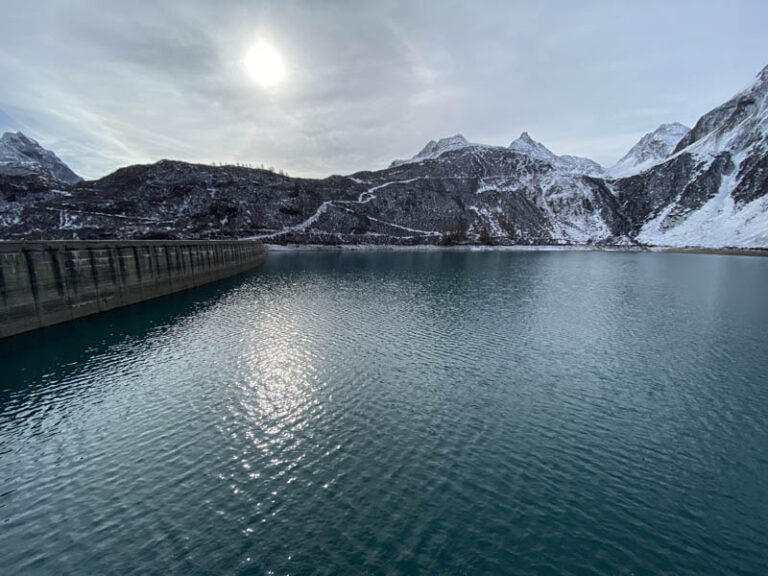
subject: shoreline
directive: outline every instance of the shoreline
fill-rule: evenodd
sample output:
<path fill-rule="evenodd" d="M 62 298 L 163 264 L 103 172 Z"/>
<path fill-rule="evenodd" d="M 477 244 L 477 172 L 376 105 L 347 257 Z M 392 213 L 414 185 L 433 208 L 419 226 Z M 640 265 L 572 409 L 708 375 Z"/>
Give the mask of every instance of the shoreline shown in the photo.
<path fill-rule="evenodd" d="M 436 252 L 440 251 L 467 252 L 546 252 L 565 251 L 588 252 L 637 252 L 712 255 L 752 256 L 768 256 L 768 248 L 713 248 L 691 247 L 647 246 L 600 246 L 578 245 L 519 245 L 503 246 L 481 245 L 457 245 L 451 246 L 429 245 L 365 244 L 345 244 L 335 245 L 313 244 L 263 244 L 268 252 L 361 252 L 373 251 L 396 252 Z"/>
<path fill-rule="evenodd" d="M 768 249 L 764 248 L 695 248 L 666 248 L 661 251 L 668 253 L 687 254 L 721 255 L 750 256 L 760 256 L 764 257 L 768 256 Z"/>
<path fill-rule="evenodd" d="M 637 252 L 648 251 L 648 248 L 636 247 L 601 247 L 582 245 L 518 245 L 504 246 L 482 245 L 454 245 L 450 246 L 432 245 L 360 244 L 344 244 L 334 245 L 312 244 L 263 244 L 268 252 L 330 252 L 353 251 L 424 252 L 450 251 L 465 252 L 485 252 L 508 251 L 524 252 L 545 251 L 626 251 Z"/>

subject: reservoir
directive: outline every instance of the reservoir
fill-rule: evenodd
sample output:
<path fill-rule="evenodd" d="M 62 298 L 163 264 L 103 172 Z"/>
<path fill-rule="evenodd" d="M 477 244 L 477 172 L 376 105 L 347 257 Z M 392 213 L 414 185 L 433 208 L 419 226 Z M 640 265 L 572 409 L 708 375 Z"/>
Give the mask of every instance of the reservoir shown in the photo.
<path fill-rule="evenodd" d="M 768 257 L 602 252 L 430 252 L 272 252 L 258 269 L 238 277 L 0 341 L 0 564 L 3 574 L 665 574 L 756 574 L 768 564 Z"/>

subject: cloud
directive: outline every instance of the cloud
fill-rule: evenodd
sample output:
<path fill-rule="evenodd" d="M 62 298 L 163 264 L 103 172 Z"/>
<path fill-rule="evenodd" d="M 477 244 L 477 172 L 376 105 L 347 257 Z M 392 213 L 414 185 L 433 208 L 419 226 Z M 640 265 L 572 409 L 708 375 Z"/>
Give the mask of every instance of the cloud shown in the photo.
<path fill-rule="evenodd" d="M 559 0 L 543 3 L 487 1 L 475 3 L 449 1 L 323 2 L 183 1 L 7 0 L 0 26 L 0 111 L 0 124 L 20 126 L 87 177 L 97 177 L 122 165 L 167 157 L 196 161 L 236 161 L 271 164 L 296 175 L 318 176 L 386 166 L 391 160 L 415 153 L 428 140 L 462 131 L 470 140 L 506 145 L 524 129 L 559 153 L 586 155 L 610 165 L 639 137 L 664 122 L 677 121 L 692 124 L 700 114 L 729 97 L 766 63 L 768 40 L 759 24 L 768 18 L 768 5 L 759 2 L 575 3 Z M 275 89 L 261 90 L 243 71 L 242 58 L 249 45 L 260 38 L 273 43 L 289 66 L 286 81 Z"/>

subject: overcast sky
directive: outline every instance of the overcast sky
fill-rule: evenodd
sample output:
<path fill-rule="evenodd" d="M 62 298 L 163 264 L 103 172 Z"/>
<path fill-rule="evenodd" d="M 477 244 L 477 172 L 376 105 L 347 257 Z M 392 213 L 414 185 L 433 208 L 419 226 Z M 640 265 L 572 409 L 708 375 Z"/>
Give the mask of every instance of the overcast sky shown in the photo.
<path fill-rule="evenodd" d="M 20 129 L 60 155 L 79 174 L 93 179 L 124 165 L 170 158 L 202 162 L 247 162 L 283 168 L 293 175 L 324 176 L 385 167 L 392 159 L 412 156 L 429 140 L 461 132 L 471 141 L 506 146 L 524 130 L 559 154 L 586 155 L 608 166 L 614 162 L 640 137 L 663 122 L 679 121 L 691 126 L 699 116 L 746 86 L 768 61 L 768 4 L 765 0 L 593 2 L 559 1 L 335 1 L 65 0 L 4 0 L 0 25 L 0 130 Z M 242 63 L 247 50 L 257 41 L 269 42 L 282 56 L 287 70 L 284 82 L 266 89 L 253 82 Z"/>

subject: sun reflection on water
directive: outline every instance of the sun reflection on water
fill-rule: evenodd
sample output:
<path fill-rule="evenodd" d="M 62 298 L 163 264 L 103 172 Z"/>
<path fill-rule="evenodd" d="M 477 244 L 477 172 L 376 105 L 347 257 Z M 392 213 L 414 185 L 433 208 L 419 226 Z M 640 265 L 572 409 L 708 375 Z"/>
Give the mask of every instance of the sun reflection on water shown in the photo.
<path fill-rule="evenodd" d="M 233 423 L 248 442 L 242 446 L 242 466 L 249 474 L 250 479 L 258 479 L 261 473 L 253 469 L 250 459 L 257 459 L 273 479 L 285 478 L 287 485 L 296 481 L 291 472 L 307 458 L 301 448 L 308 435 L 304 434 L 312 420 L 322 411 L 323 407 L 316 394 L 318 386 L 312 342 L 301 325 L 302 320 L 295 315 L 282 314 L 262 315 L 258 324 L 242 341 L 246 348 L 240 358 L 232 388 L 233 395 L 229 411 L 233 418 Z M 259 455 L 253 454 L 249 446 L 255 447 Z"/>

